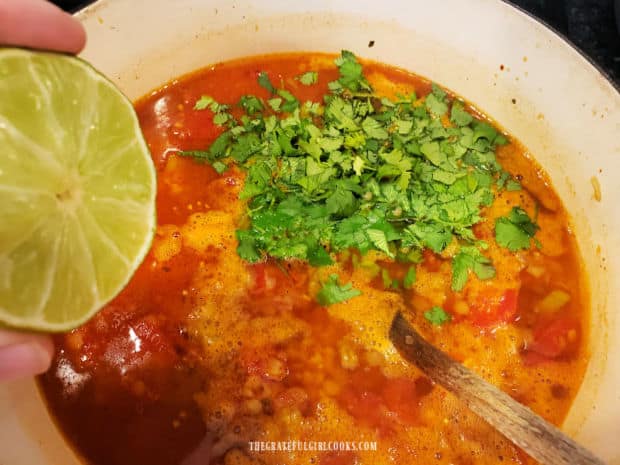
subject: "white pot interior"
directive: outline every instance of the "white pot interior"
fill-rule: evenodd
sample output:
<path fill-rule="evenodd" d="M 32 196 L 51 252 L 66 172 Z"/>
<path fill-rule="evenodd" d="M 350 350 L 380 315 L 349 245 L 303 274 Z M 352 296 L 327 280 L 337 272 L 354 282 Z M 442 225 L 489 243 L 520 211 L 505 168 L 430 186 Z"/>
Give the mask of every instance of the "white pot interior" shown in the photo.
<path fill-rule="evenodd" d="M 321 0 L 311 2 L 228 0 L 102 0 L 78 14 L 88 30 L 89 43 L 82 56 L 113 79 L 132 100 L 180 75 L 212 63 L 249 55 L 288 51 L 314 51 L 337 52 L 344 47 L 363 57 L 395 65 L 425 76 L 465 97 L 525 144 L 549 174 L 571 215 L 591 287 L 592 307 L 591 362 L 582 387 L 563 429 L 611 464 L 620 464 L 620 443 L 616 440 L 620 425 L 620 373 L 620 283 L 616 278 L 620 270 L 620 185 L 614 177 L 620 168 L 620 95 L 603 76 L 563 40 L 531 18 L 499 0 L 444 0 L 437 2 L 386 0 L 381 2 Z M 0 386 L 0 463 L 15 465 L 78 463 L 48 416 L 32 380 Z M 603 196 L 599 203 L 593 198 L 592 177 L 598 178 Z M 369 40 L 375 40 L 374 47 L 368 48 Z"/>

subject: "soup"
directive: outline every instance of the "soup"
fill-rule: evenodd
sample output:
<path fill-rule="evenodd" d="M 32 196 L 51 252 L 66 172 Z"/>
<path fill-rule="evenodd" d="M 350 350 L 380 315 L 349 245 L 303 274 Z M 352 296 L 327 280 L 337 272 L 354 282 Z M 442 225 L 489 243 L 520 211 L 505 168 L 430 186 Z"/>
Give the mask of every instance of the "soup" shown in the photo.
<path fill-rule="evenodd" d="M 428 340 L 553 423 L 561 424 L 578 390 L 587 364 L 588 297 L 566 211 L 540 167 L 517 141 L 494 129 L 476 110 L 418 76 L 377 63 L 360 64 L 349 52 L 337 57 L 319 54 L 293 54 L 255 57 L 216 65 L 174 81 L 137 102 L 136 109 L 158 170 L 158 228 L 151 251 L 126 289 L 85 326 L 56 338 L 57 350 L 53 368 L 39 380 L 50 410 L 75 451 L 91 464 L 259 464 L 302 463 L 326 465 L 404 463 L 533 463 L 531 459 L 397 354 L 386 335 L 395 312 L 400 309 Z"/>

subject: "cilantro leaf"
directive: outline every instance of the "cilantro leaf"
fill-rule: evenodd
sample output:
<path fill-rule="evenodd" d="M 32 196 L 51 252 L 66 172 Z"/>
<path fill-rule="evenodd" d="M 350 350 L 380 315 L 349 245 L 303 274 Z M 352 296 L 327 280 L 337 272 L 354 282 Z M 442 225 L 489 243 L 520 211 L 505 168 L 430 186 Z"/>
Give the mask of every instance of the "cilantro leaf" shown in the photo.
<path fill-rule="evenodd" d="M 337 81 L 340 87 L 350 90 L 352 92 L 358 92 L 361 90 L 370 91 L 372 90 L 367 80 L 363 75 L 363 69 L 361 64 L 357 60 L 354 54 L 350 51 L 343 50 L 340 57 L 338 57 L 335 61 L 341 75 Z"/>
<path fill-rule="evenodd" d="M 194 109 L 197 110 L 203 110 L 209 108 L 211 104 L 215 102 L 214 100 L 211 96 L 203 95 L 195 102 Z"/>
<path fill-rule="evenodd" d="M 430 310 L 425 312 L 424 315 L 425 319 L 430 323 L 434 325 L 442 325 L 447 322 L 451 321 L 451 316 L 444 310 L 441 307 L 435 306 L 430 309 Z"/>
<path fill-rule="evenodd" d="M 431 85 L 431 94 L 435 96 L 438 100 L 442 101 L 446 101 L 447 94 L 442 88 L 435 83 L 433 82 Z"/>
<path fill-rule="evenodd" d="M 521 207 L 513 207 L 507 217 L 501 217 L 496 220 L 495 227 L 495 236 L 496 240 L 499 245 L 507 248 L 512 252 L 529 248 L 531 244 L 531 240 L 540 227 L 530 219 L 527 213 Z"/>
<path fill-rule="evenodd" d="M 262 162 L 252 165 L 249 169 L 244 186 L 239 195 L 240 200 L 246 199 L 254 197 L 266 191 L 267 188 L 271 179 L 271 168 L 266 162 Z"/>
<path fill-rule="evenodd" d="M 251 231 L 245 230 L 238 230 L 236 233 L 238 241 L 238 245 L 237 252 L 242 259 L 252 263 L 259 261 L 261 257 L 256 248 L 256 242 L 254 237 Z"/>
<path fill-rule="evenodd" d="M 421 221 L 407 227 L 404 232 L 405 236 L 404 244 L 409 245 L 427 247 L 437 253 L 441 253 L 452 239 L 452 232 L 443 225 L 432 222 L 423 222 Z"/>
<path fill-rule="evenodd" d="M 284 99 L 284 103 L 281 106 L 282 111 L 288 112 L 292 112 L 299 107 L 299 101 L 288 91 L 284 89 L 277 90 L 277 94 Z"/>
<path fill-rule="evenodd" d="M 435 165 L 438 166 L 445 162 L 447 159 L 446 155 L 442 151 L 441 153 L 440 147 L 438 142 L 425 142 L 420 148 L 421 153 L 426 156 L 429 161 Z"/>
<path fill-rule="evenodd" d="M 346 301 L 362 294 L 359 290 L 353 288 L 351 282 L 341 286 L 338 281 L 338 274 L 331 274 L 317 295 L 316 298 L 319 304 L 325 306 Z"/>
<path fill-rule="evenodd" d="M 219 161 L 215 161 L 211 165 L 218 174 L 222 174 L 228 167 L 226 164 Z"/>
<path fill-rule="evenodd" d="M 218 159 L 226 156 L 229 147 L 232 139 L 231 132 L 227 131 L 218 136 L 207 151 L 183 151 L 179 152 L 179 155 L 184 156 L 189 156 L 199 160 L 206 161 L 211 163 Z"/>
<path fill-rule="evenodd" d="M 330 214 L 342 217 L 348 216 L 356 210 L 357 202 L 352 192 L 340 186 L 338 186 L 331 195 L 327 198 L 326 203 L 327 210 Z"/>
<path fill-rule="evenodd" d="M 450 118 L 451 122 L 460 127 L 467 126 L 473 121 L 473 116 L 465 110 L 462 103 L 457 101 L 452 105 Z"/>
<path fill-rule="evenodd" d="M 259 136 L 254 133 L 246 133 L 248 134 L 243 134 L 237 137 L 236 142 L 233 146 L 230 155 L 236 162 L 244 162 L 252 155 L 260 150 L 262 146 Z"/>
<path fill-rule="evenodd" d="M 277 98 L 272 98 L 267 101 L 269 105 L 275 112 L 279 112 L 280 111 L 283 100 L 282 98 L 276 97 Z"/>
<path fill-rule="evenodd" d="M 370 137 L 381 140 L 384 140 L 388 138 L 388 132 L 383 125 L 371 117 L 366 117 L 362 123 L 362 128 L 366 134 Z"/>
<path fill-rule="evenodd" d="M 383 252 L 388 256 L 393 257 L 393 253 L 390 250 L 388 246 L 388 241 L 385 232 L 381 230 L 377 229 L 367 229 L 366 232 L 370 240 L 377 249 Z"/>
<path fill-rule="evenodd" d="M 255 96 L 251 95 L 246 95 L 241 97 L 239 104 L 246 112 L 248 115 L 252 115 L 256 113 L 261 112 L 264 108 L 263 104 L 260 99 Z"/>
<path fill-rule="evenodd" d="M 261 71 L 258 75 L 258 84 L 262 87 L 264 88 L 272 94 L 276 94 L 276 90 L 275 88 L 271 82 L 267 73 L 263 71 Z"/>
<path fill-rule="evenodd" d="M 315 71 L 309 71 L 299 76 L 298 77 L 299 82 L 307 86 L 315 84 L 318 82 L 318 73 Z"/>
<path fill-rule="evenodd" d="M 522 189 L 522 188 L 521 184 L 517 181 L 513 179 L 507 179 L 505 187 L 507 191 L 518 191 Z"/>
<path fill-rule="evenodd" d="M 409 289 L 412 287 L 416 280 L 416 270 L 415 266 L 410 266 L 403 280 L 403 286 L 405 289 Z"/>
<path fill-rule="evenodd" d="M 213 119 L 213 123 L 219 126 L 223 125 L 230 119 L 230 115 L 227 113 L 218 113 L 214 115 Z"/>
<path fill-rule="evenodd" d="M 499 135 L 496 129 L 486 122 L 480 121 L 476 121 L 474 124 L 473 142 L 475 142 L 482 138 L 486 139 L 489 143 L 493 144 Z"/>
<path fill-rule="evenodd" d="M 431 93 L 427 96 L 425 100 L 425 104 L 426 108 L 430 111 L 430 113 L 437 117 L 443 116 L 448 110 L 448 105 L 443 101 L 436 97 L 436 95 Z"/>
<path fill-rule="evenodd" d="M 457 254 L 453 257 L 452 264 L 452 282 L 451 287 L 453 291 L 458 292 L 462 290 L 466 283 L 470 271 L 473 271 L 480 279 L 484 280 L 493 278 L 496 273 L 495 269 L 491 264 L 491 260 L 484 256 L 478 248 L 470 246 L 461 247 Z"/>
<path fill-rule="evenodd" d="M 196 102 L 194 106 L 194 110 L 203 110 L 208 109 L 215 113 L 225 113 L 228 109 L 228 105 L 221 104 L 216 101 L 210 96 L 206 95 L 202 95 Z"/>

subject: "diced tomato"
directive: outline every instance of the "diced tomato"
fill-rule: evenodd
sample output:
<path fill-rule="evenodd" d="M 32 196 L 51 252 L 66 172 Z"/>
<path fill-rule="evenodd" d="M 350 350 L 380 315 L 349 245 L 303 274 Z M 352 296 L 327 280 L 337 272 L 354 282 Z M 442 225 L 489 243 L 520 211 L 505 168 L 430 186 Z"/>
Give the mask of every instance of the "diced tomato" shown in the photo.
<path fill-rule="evenodd" d="M 517 313 L 518 289 L 510 289 L 500 292 L 490 289 L 489 292 L 481 295 L 470 306 L 470 321 L 476 325 L 484 328 L 512 321 Z"/>
<path fill-rule="evenodd" d="M 388 379 L 378 368 L 356 370 L 350 376 L 350 381 L 340 394 L 339 401 L 348 412 L 361 423 L 377 429 L 380 435 L 390 434 L 397 427 L 399 422 L 406 424 L 413 424 L 417 419 L 420 404 L 416 381 L 404 378 Z"/>
<path fill-rule="evenodd" d="M 349 414 L 355 418 L 361 423 L 387 431 L 386 419 L 384 413 L 384 409 L 382 399 L 378 394 L 365 390 L 357 390 L 351 386 L 342 392 L 340 398 Z"/>
<path fill-rule="evenodd" d="M 395 413 L 404 422 L 410 424 L 417 420 L 419 403 L 416 393 L 417 389 L 415 381 L 403 378 L 388 380 L 388 381 L 382 392 L 385 404 L 389 410 Z"/>
<path fill-rule="evenodd" d="M 579 346 L 580 334 L 580 327 L 579 323 L 576 319 L 569 317 L 560 317 L 539 325 L 534 329 L 533 336 L 533 342 L 527 346 L 525 353 L 526 361 L 531 363 L 535 363 L 547 359 L 555 359 L 570 356 L 575 354 Z M 540 356 L 538 358 L 531 353 Z"/>
<path fill-rule="evenodd" d="M 328 452 L 323 454 L 319 460 L 319 465 L 353 465 L 357 463 L 357 456 L 354 452 L 348 451 L 339 451 L 335 452 Z"/>
<path fill-rule="evenodd" d="M 263 294 L 275 288 L 276 284 L 276 278 L 270 270 L 271 266 L 266 263 L 259 263 L 250 267 L 251 269 L 254 282 L 251 292 L 258 295 Z"/>

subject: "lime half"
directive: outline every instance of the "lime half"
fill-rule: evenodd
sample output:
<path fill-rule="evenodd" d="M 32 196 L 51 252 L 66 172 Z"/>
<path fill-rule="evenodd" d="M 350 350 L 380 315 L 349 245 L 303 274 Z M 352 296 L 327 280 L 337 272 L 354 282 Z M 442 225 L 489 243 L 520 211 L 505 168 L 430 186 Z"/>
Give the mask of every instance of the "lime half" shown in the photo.
<path fill-rule="evenodd" d="M 7 48 L 0 50 L 0 322 L 13 327 L 50 331 L 63 331 L 77 326 L 89 318 L 124 287 L 143 259 L 149 249 L 156 223 L 155 207 L 156 181 L 155 169 L 131 103 L 111 82 L 82 60 L 58 54 Z"/>

